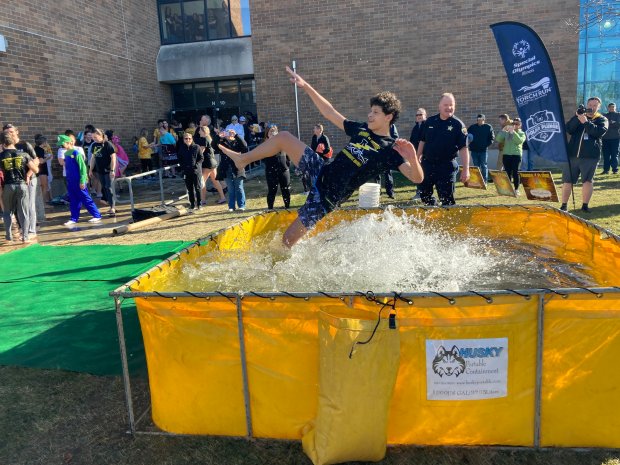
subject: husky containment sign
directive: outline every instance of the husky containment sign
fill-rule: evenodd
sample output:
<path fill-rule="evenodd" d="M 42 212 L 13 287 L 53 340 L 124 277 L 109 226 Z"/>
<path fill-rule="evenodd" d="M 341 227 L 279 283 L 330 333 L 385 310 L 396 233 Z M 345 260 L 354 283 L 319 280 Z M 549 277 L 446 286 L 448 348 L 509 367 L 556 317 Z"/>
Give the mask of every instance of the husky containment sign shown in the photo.
<path fill-rule="evenodd" d="M 474 400 L 507 397 L 508 349 L 508 338 L 494 338 L 492 339 L 430 340 L 426 340 L 426 358 L 427 400 Z"/>

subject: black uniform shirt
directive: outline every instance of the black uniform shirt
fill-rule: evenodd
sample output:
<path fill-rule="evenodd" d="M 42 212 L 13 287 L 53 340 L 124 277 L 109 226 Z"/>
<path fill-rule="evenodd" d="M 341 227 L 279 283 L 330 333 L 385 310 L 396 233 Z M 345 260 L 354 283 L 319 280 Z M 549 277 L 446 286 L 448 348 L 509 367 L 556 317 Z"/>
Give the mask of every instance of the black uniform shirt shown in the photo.
<path fill-rule="evenodd" d="M 392 137 L 377 135 L 370 131 L 366 123 L 344 120 L 344 131 L 351 138 L 346 147 L 342 149 L 331 163 L 323 166 L 317 178 L 316 185 L 320 193 L 324 207 L 329 211 L 333 210 L 339 203 L 349 198 L 351 194 L 363 184 L 390 169 L 396 169 L 405 162 L 402 156 L 393 148 L 395 141 Z"/>
<path fill-rule="evenodd" d="M 466 146 L 467 136 L 467 130 L 462 121 L 452 116 L 443 121 L 438 114 L 428 118 L 423 124 L 420 137 L 420 141 L 424 141 L 423 156 L 423 160 L 434 161 L 448 161 L 456 158 L 460 149 Z"/>

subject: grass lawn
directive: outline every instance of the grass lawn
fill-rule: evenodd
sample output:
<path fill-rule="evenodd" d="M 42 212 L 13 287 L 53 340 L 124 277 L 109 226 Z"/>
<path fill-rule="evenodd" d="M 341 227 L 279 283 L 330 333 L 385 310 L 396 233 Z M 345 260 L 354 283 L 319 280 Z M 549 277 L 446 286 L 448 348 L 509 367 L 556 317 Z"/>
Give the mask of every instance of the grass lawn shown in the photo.
<path fill-rule="evenodd" d="M 0 366 L 0 465 L 41 464 L 117 465 L 248 464 L 311 464 L 298 442 L 236 439 L 209 437 L 130 436 L 126 434 L 127 425 L 122 382 L 121 377 L 100 377 L 79 373 Z M 616 450 L 581 450 L 553 449 L 541 450 L 480 447 L 462 448 L 427 447 L 391 447 L 383 464 L 447 465 L 452 464 L 491 465 L 543 464 L 548 465 L 620 465 L 620 452 Z M 580 186 L 575 190 L 577 209 L 573 213 L 620 235 L 620 175 L 600 175 L 596 178 L 590 213 L 581 212 Z M 457 187 L 456 197 L 459 204 L 533 204 L 524 197 L 512 198 L 498 196 L 491 183 L 487 191 Z M 248 210 L 265 208 L 265 183 L 257 179 L 247 182 Z M 416 189 L 397 174 L 396 179 L 396 199 L 390 200 L 382 195 L 382 202 L 409 206 Z M 143 380 L 137 379 L 132 386 L 135 399 L 145 401 L 148 389 Z M 305 198 L 300 192 L 299 183 L 295 180 L 292 208 L 300 206 Z M 231 215 L 230 224 L 239 220 L 239 214 Z M 346 205 L 356 205 L 355 195 Z M 554 174 L 556 182 L 559 187 L 559 174 Z M 276 206 L 281 205 L 281 198 L 276 198 Z"/>

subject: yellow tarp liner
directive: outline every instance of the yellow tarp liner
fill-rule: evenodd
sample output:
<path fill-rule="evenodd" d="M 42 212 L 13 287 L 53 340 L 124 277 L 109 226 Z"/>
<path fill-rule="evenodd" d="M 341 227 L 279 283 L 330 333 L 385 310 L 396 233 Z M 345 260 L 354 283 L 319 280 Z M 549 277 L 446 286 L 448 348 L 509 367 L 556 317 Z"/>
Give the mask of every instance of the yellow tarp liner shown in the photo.
<path fill-rule="evenodd" d="M 615 368 L 620 357 L 620 295 L 617 291 L 620 251 L 619 238 L 550 207 L 408 208 L 405 213 L 447 226 L 454 232 L 492 238 L 513 238 L 523 243 L 544 244 L 550 254 L 566 262 L 587 265 L 602 291 L 537 290 L 531 296 L 497 292 L 492 299 L 466 292 L 452 297 L 426 294 L 407 296 L 411 303 L 393 297 L 400 341 L 400 361 L 393 392 L 380 400 L 387 403 L 387 441 L 394 444 L 556 446 L 591 446 L 620 447 L 618 408 L 620 404 L 620 371 Z M 287 226 L 295 217 L 295 213 L 275 213 L 253 217 L 166 261 L 131 284 L 131 291 L 154 293 L 136 299 L 147 355 L 154 421 L 162 430 L 179 433 L 301 439 L 305 428 L 319 416 L 320 316 L 324 310 L 345 319 L 375 320 L 381 306 L 364 296 L 365 290 L 342 289 L 344 296 L 311 294 L 306 299 L 282 294 L 267 299 L 257 295 L 196 297 L 180 294 L 174 299 L 156 296 L 155 292 L 166 292 L 162 284 L 174 279 L 179 266 L 215 249 L 249 248 L 252 237 Z M 343 210 L 332 213 L 313 233 L 368 212 Z"/>
<path fill-rule="evenodd" d="M 319 331 L 319 399 L 316 419 L 309 426 L 302 439 L 303 449 L 315 465 L 324 465 L 350 461 L 379 461 L 386 455 L 388 410 L 398 370 L 400 353 L 399 334 L 395 320 L 391 326 L 388 319 L 381 320 L 379 326 L 374 312 L 358 312 L 353 319 L 354 312 L 346 307 L 325 307 L 320 314 Z"/>
<path fill-rule="evenodd" d="M 549 298 L 545 305 L 545 310 L 542 409 L 542 446 L 548 446 L 620 447 L 620 372 L 619 368 L 620 346 L 620 294 L 607 294 L 599 298 L 591 294 L 571 295 L 568 301 L 556 295 Z"/>

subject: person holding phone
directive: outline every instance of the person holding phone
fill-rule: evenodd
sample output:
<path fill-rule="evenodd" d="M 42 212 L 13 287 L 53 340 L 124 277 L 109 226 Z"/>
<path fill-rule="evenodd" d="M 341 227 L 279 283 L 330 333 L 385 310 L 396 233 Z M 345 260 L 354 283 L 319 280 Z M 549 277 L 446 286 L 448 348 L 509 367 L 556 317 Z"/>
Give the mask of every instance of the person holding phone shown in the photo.
<path fill-rule="evenodd" d="M 608 129 L 608 119 L 598 112 L 601 102 L 600 97 L 590 97 L 585 107 L 581 105 L 573 116 L 566 124 L 566 132 L 571 135 L 568 147 L 569 163 L 564 167 L 562 177 L 562 203 L 560 209 L 566 212 L 568 201 L 572 192 L 572 188 L 581 174 L 582 186 L 582 211 L 587 213 L 591 211 L 589 205 L 593 191 L 593 178 L 602 153 L 602 138 Z"/>
<path fill-rule="evenodd" d="M 510 124 L 506 125 L 502 131 L 497 136 L 497 141 L 504 146 L 504 151 L 502 159 L 504 168 L 509 178 L 513 183 L 517 195 L 520 195 L 519 188 L 520 184 L 519 171 L 519 167 L 521 163 L 523 147 L 526 136 L 522 130 L 522 126 L 520 118 L 514 118 Z"/>

